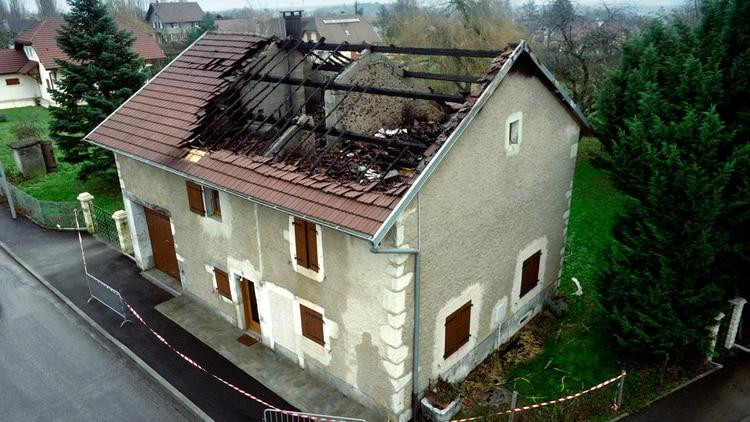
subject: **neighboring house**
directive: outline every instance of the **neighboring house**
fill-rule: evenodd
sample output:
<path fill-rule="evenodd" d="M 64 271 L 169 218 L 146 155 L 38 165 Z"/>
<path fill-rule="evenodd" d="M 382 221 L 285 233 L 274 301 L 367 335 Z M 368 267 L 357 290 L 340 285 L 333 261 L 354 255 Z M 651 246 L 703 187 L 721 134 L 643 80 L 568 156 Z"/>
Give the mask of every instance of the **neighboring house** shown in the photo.
<path fill-rule="evenodd" d="M 54 105 L 50 90 L 55 87 L 59 79 L 58 70 L 59 66 L 54 59 L 69 60 L 68 56 L 58 47 L 56 39 L 58 33 L 65 20 L 61 17 L 47 18 L 34 24 L 15 39 L 15 50 L 22 51 L 28 59 L 38 64 L 38 101 L 42 106 Z M 133 46 L 133 51 L 143 58 L 146 66 L 151 66 L 154 61 L 165 58 L 164 53 L 159 47 L 154 38 L 147 30 L 119 20 L 117 24 L 120 29 L 129 31 L 136 37 Z"/>
<path fill-rule="evenodd" d="M 222 19 L 216 21 L 218 30 L 224 32 L 230 32 L 251 33 L 268 37 L 273 36 L 284 37 L 288 35 L 308 41 L 316 42 L 324 36 L 327 43 L 340 43 L 347 42 L 351 44 L 377 44 L 381 42 L 380 38 L 372 25 L 364 17 L 355 15 L 337 15 L 308 17 L 302 16 L 302 11 L 282 12 L 283 16 L 273 17 L 267 16 L 261 17 L 234 19 Z M 352 57 L 352 52 L 342 52 L 348 57 Z"/>
<path fill-rule="evenodd" d="M 468 96 L 432 92 L 423 81 L 409 77 L 385 55 L 362 49 L 360 58 L 343 67 L 332 63 L 325 72 L 311 65 L 312 54 L 296 42 L 234 33 L 207 33 L 86 137 L 89 142 L 114 152 L 137 265 L 172 277 L 173 287 L 269 347 L 390 420 L 406 421 L 411 415 L 412 392 L 419 396 L 439 377 L 457 381 L 531 319 L 558 287 L 564 249 L 579 136 L 589 130 L 585 117 L 524 42 L 494 53 L 488 70 Z M 381 47 L 381 53 L 399 53 L 391 47 Z"/>
<path fill-rule="evenodd" d="M 21 51 L 13 49 L 0 49 L 0 109 L 30 106 L 35 105 L 36 99 L 40 97 L 39 70 L 37 62 L 28 59 L 25 54 Z"/>
<path fill-rule="evenodd" d="M 186 40 L 187 31 L 191 28 L 198 26 L 204 15 L 203 11 L 197 2 L 186 2 L 164 3 L 158 1 L 154 3 L 151 3 L 146 15 L 146 20 L 158 35 L 162 42 L 182 42 Z"/>

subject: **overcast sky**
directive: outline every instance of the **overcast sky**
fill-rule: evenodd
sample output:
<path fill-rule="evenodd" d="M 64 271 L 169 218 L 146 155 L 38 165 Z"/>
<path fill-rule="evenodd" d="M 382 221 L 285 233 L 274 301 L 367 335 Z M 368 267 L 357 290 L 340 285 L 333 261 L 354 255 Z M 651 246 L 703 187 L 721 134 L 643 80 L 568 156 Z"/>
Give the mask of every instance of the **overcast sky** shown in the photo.
<path fill-rule="evenodd" d="M 225 10 L 235 8 L 240 8 L 249 6 L 256 9 L 269 8 L 278 8 L 311 9 L 319 6 L 338 5 L 344 4 L 353 6 L 354 0 L 197 0 L 203 9 L 210 11 Z M 654 6 L 670 6 L 681 3 L 683 0 L 635 0 L 631 1 L 615 0 L 607 0 L 606 3 L 611 5 L 624 3 Z M 602 0 L 573 0 L 574 3 L 590 5 L 602 4 Z M 30 11 L 35 11 L 36 7 L 35 0 L 23 0 Z M 522 4 L 526 0 L 510 0 L 514 4 Z M 65 9 L 65 0 L 57 0 L 60 5 Z M 380 3 L 388 3 L 394 0 L 376 0 Z M 548 0 L 536 0 L 536 4 L 546 3 Z M 359 0 L 364 3 L 369 0 Z M 441 0 L 433 0 L 438 2 Z"/>

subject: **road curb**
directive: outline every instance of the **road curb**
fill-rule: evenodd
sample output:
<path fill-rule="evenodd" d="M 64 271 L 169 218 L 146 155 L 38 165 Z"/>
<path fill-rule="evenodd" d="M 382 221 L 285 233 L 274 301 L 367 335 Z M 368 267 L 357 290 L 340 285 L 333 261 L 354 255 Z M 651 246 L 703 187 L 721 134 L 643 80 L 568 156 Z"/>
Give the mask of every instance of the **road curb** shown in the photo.
<path fill-rule="evenodd" d="M 688 380 L 668 391 L 649 401 L 642 409 L 638 410 L 636 414 L 646 409 L 656 402 L 661 400 L 699 380 L 725 367 L 721 364 L 710 360 L 708 363 L 715 366 L 714 367 Z M 629 412 L 618 416 L 618 417 L 611 419 L 607 422 L 615 422 L 630 416 L 634 415 Z"/>
<path fill-rule="evenodd" d="M 29 273 L 39 281 L 59 299 L 62 301 L 101 335 L 107 339 L 135 362 L 138 366 L 171 394 L 176 400 L 182 404 L 196 416 L 205 421 L 214 421 L 209 416 L 152 368 L 136 354 L 121 342 L 113 336 L 63 294 L 47 280 L 28 265 L 5 244 L 4 242 L 0 241 L 0 248 Z"/>

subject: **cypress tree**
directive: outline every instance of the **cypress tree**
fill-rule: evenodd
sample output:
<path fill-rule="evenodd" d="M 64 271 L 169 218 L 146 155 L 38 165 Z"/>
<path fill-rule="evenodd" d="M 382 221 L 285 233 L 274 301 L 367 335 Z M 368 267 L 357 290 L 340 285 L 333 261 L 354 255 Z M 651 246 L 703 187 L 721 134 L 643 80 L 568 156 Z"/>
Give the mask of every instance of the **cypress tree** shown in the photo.
<path fill-rule="evenodd" d="M 67 0 L 70 9 L 57 37 L 57 44 L 70 59 L 64 61 L 55 59 L 60 68 L 60 80 L 51 94 L 59 106 L 52 109 L 52 119 L 50 125 L 51 136 L 63 152 L 63 160 L 70 163 L 82 163 L 78 176 L 83 180 L 93 176 L 112 178 L 117 177 L 112 154 L 102 149 L 88 145 L 81 139 L 136 91 L 145 81 L 146 75 L 143 70 L 143 62 L 131 49 L 135 38 L 129 32 L 119 30 L 101 0 Z"/>

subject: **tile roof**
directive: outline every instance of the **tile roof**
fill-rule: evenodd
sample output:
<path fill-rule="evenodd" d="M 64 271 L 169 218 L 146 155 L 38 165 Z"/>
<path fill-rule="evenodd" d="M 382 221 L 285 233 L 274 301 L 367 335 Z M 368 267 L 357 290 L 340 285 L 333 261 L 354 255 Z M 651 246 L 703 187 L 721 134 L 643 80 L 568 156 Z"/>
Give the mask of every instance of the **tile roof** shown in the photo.
<path fill-rule="evenodd" d="M 0 75 L 22 73 L 27 73 L 29 69 L 29 63 L 36 64 L 36 62 L 30 61 L 22 51 L 11 49 L 0 49 Z"/>
<path fill-rule="evenodd" d="M 63 17 L 53 17 L 37 22 L 21 34 L 15 40 L 16 44 L 33 46 L 35 51 L 44 67 L 49 70 L 59 68 L 54 59 L 68 60 L 67 56 L 57 45 L 56 36 L 64 21 Z M 152 60 L 166 57 L 153 36 L 146 29 L 117 19 L 118 28 L 131 32 L 136 37 L 132 49 L 145 60 Z"/>
<path fill-rule="evenodd" d="M 315 16 L 315 26 L 318 33 L 330 43 L 340 43 L 347 42 L 355 44 L 362 43 L 377 44 L 381 41 L 373 26 L 362 16 L 352 15 L 333 15 L 329 16 Z"/>
<path fill-rule="evenodd" d="M 203 17 L 205 13 L 197 2 L 186 2 L 164 3 L 157 2 L 155 3 L 151 3 L 147 12 L 146 20 L 149 20 L 151 14 L 155 12 L 163 23 L 199 22 Z"/>
<path fill-rule="evenodd" d="M 248 34 L 207 33 L 85 138 L 92 143 L 175 171 L 258 201 L 324 222 L 331 226 L 370 237 L 375 234 L 397 205 L 417 175 L 384 190 L 373 190 L 375 183 L 343 182 L 321 174 L 309 174 L 296 166 L 251 153 L 241 155 L 225 150 L 209 151 L 197 162 L 185 160 L 188 150 L 180 145 L 190 137 L 206 105 L 230 83 L 222 74 L 248 55 L 265 47 L 272 40 Z M 448 122 L 451 131 L 473 106 L 477 97 L 512 53 L 512 45 L 503 54 L 494 60 L 490 72 L 482 82 L 481 86 Z M 448 133 L 443 133 L 428 154 L 434 154 L 448 137 Z"/>

